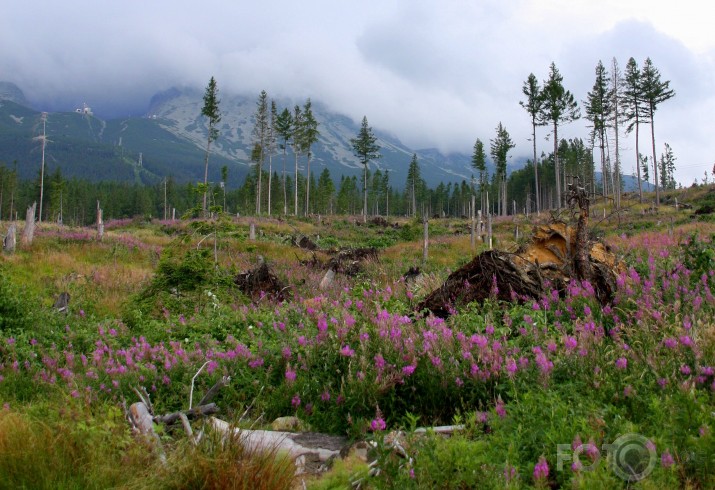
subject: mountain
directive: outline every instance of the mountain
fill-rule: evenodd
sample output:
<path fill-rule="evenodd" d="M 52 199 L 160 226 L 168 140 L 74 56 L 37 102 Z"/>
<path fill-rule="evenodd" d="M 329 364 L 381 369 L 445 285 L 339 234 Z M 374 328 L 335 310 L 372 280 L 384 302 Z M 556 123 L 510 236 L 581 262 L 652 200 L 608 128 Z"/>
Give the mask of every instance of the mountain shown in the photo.
<path fill-rule="evenodd" d="M 49 113 L 46 119 L 46 162 L 48 173 L 59 167 L 65 176 L 86 178 L 94 181 L 106 179 L 155 183 L 169 175 L 182 182 L 203 180 L 207 128 L 205 118 L 201 115 L 202 93 L 196 90 L 173 88 L 153 96 L 145 117 L 133 117 L 103 121 L 92 114 L 90 108 L 81 108 L 71 112 Z M 41 153 L 42 113 L 30 108 L 21 90 L 13 84 L 2 82 L 0 86 L 0 162 L 11 164 L 16 161 L 21 178 L 32 178 L 39 172 Z M 250 152 L 256 101 L 243 96 L 227 96 L 223 94 L 220 106 L 222 114 L 219 138 L 212 144 L 209 162 L 209 180 L 219 181 L 221 166 L 229 167 L 229 186 L 240 185 L 250 169 Z M 369 164 L 371 170 L 389 171 L 392 184 L 401 188 L 405 182 L 410 159 L 417 154 L 423 177 L 431 187 L 441 181 L 448 182 L 470 179 L 472 173 L 469 156 L 457 154 L 445 156 L 435 150 L 412 150 L 387 133 L 375 131 L 383 158 Z M 313 112 L 319 124 L 320 140 L 312 147 L 311 173 L 317 175 L 326 167 L 336 181 L 341 175 L 362 176 L 362 166 L 353 154 L 350 139 L 357 136 L 360 127 L 348 117 L 332 112 L 319 103 L 313 103 Z M 273 155 L 272 170 L 281 173 L 284 160 L 283 154 Z M 287 172 L 293 173 L 294 157 L 289 146 L 286 157 Z M 278 100 L 279 112 L 286 106 L 291 110 L 300 101 Z M 298 168 L 304 174 L 306 159 L 301 155 Z"/>
<path fill-rule="evenodd" d="M 48 141 L 45 153 L 47 173 L 59 168 L 65 176 L 85 178 L 93 181 L 114 180 L 154 184 L 169 176 L 180 182 L 203 181 L 207 129 L 205 117 L 201 116 L 202 92 L 194 89 L 173 88 L 151 97 L 146 115 L 104 121 L 94 116 L 88 107 L 79 108 L 72 112 L 47 113 L 45 129 Z M 33 178 L 38 175 L 41 160 L 42 113 L 30 108 L 22 90 L 13 84 L 0 81 L 0 163 L 16 164 L 21 178 Z M 219 138 L 212 144 L 209 162 L 209 180 L 215 182 L 221 179 L 221 166 L 229 169 L 229 187 L 240 186 L 251 169 L 250 153 L 257 98 L 222 94 L 220 108 L 222 115 Z M 369 164 L 371 170 L 389 171 L 391 185 L 401 188 L 405 185 L 409 163 L 413 154 L 417 155 L 422 176 L 431 188 L 440 183 L 470 181 L 473 174 L 470 155 L 455 153 L 445 155 L 435 149 L 413 150 L 388 133 L 375 130 L 383 157 Z M 359 125 L 348 117 L 331 111 L 319 102 L 313 102 L 313 110 L 320 134 L 318 141 L 312 148 L 311 173 L 316 177 L 326 167 L 336 182 L 343 175 L 362 177 L 362 166 L 354 155 L 350 141 L 358 135 Z M 282 173 L 285 158 L 282 153 L 272 157 L 272 171 Z M 286 171 L 293 175 L 295 161 L 289 145 L 285 159 Z M 295 105 L 305 101 L 276 100 L 279 112 L 287 107 L 292 112 Z M 509 171 L 522 168 L 528 158 L 516 156 L 509 166 Z M 629 176 L 624 176 L 626 190 L 637 188 L 637 181 Z M 299 157 L 299 171 L 305 175 L 306 158 Z"/>
<path fill-rule="evenodd" d="M 416 153 L 420 162 L 423 177 L 431 183 L 469 179 L 472 173 L 469 157 L 463 155 L 445 156 L 434 150 L 416 150 L 408 148 L 397 139 L 385 132 L 375 131 L 381 150 L 382 158 L 370 163 L 371 170 L 389 171 L 394 185 L 401 186 L 405 183 L 410 159 Z M 312 105 L 320 134 L 317 143 L 312 147 L 311 172 L 319 173 L 324 168 L 328 168 L 334 178 L 343 175 L 361 175 L 362 166 L 353 154 L 350 139 L 355 138 L 360 128 L 358 124 L 347 117 L 330 111 L 318 101 Z M 205 147 L 207 130 L 205 120 L 201 115 L 202 94 L 195 90 L 174 88 L 152 97 L 147 117 L 169 132 L 201 148 Z M 256 99 L 250 99 L 244 96 L 222 96 L 220 107 L 223 116 L 219 127 L 220 135 L 213 146 L 215 154 L 233 161 L 247 169 L 252 145 L 253 118 L 256 108 Z M 292 112 L 296 104 L 302 105 L 304 101 L 276 100 L 279 113 L 286 107 Z M 273 169 L 283 166 L 283 155 L 273 157 Z M 288 169 L 293 168 L 294 158 L 288 149 Z M 301 170 L 305 164 L 305 157 L 300 157 Z"/>

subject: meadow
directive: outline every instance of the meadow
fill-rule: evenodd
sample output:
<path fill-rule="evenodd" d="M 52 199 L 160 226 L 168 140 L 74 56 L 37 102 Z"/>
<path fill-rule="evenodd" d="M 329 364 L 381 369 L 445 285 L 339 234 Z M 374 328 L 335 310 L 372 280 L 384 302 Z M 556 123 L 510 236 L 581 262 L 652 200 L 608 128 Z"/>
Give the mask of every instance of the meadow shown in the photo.
<path fill-rule="evenodd" d="M 138 400 L 134 388 L 145 387 L 158 415 L 187 408 L 193 376 L 195 393 L 203 393 L 225 375 L 232 381 L 215 397 L 223 418 L 245 428 L 268 426 L 277 416 L 296 415 L 310 430 L 376 442 L 373 457 L 380 474 L 368 477 L 365 463 L 339 461 L 329 474 L 305 482 L 315 488 L 348 488 L 358 480 L 362 488 L 715 488 L 715 243 L 715 218 L 663 205 L 657 214 L 645 213 L 647 206 L 631 202 L 620 216 L 594 205 L 590 231 L 611 246 L 625 264 L 613 302 L 602 308 L 590 284 L 571 281 L 565 291 L 552 290 L 536 301 L 473 303 L 444 319 L 415 311 L 420 300 L 487 246 L 470 243 L 468 220 L 430 219 L 429 256 L 423 263 L 422 222 L 389 217 L 390 227 L 360 223 L 360 217 L 253 218 L 182 221 L 123 220 L 107 223 L 101 242 L 93 229 L 73 229 L 47 224 L 40 226 L 33 243 L 0 260 L 0 488 L 302 488 L 291 463 L 279 454 L 254 454 L 211 434 L 194 447 L 182 432 L 157 426 L 168 459 L 164 463 L 153 444 L 131 433 L 123 414 L 126 406 Z M 319 288 L 326 271 L 314 265 L 326 255 L 292 246 L 290 238 L 305 235 L 322 248 L 352 246 L 377 247 L 379 259 L 367 261 L 356 276 L 337 275 L 328 288 Z M 255 268 L 260 256 L 287 286 L 288 299 L 276 302 L 268 293 L 253 301 L 235 287 L 235 274 Z M 522 239 L 543 215 L 495 219 L 495 249 L 515 250 L 514 227 L 519 225 Z M 705 187 L 681 191 L 679 202 L 705 202 L 714 191 Z M 397 456 L 384 437 L 399 430 L 408 457 Z M 449 438 L 416 427 L 464 425 Z M 67 315 L 53 310 L 55 297 L 66 290 L 71 298 Z M 405 281 L 403 274 L 416 265 L 423 271 L 417 282 Z M 255 240 L 248 239 L 252 221 L 258 230 Z"/>

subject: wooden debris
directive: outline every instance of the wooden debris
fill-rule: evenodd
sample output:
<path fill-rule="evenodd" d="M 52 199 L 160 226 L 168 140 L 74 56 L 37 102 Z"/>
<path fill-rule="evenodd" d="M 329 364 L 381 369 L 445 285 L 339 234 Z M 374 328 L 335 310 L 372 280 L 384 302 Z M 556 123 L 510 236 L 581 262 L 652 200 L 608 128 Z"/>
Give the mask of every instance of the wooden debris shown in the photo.
<path fill-rule="evenodd" d="M 378 260 L 378 252 L 376 248 L 372 247 L 364 248 L 349 248 L 340 250 L 327 262 L 327 268 L 334 270 L 335 272 L 344 274 L 350 276 L 354 276 L 362 271 L 362 265 L 365 261 L 372 260 Z"/>
<path fill-rule="evenodd" d="M 569 202 L 579 206 L 580 212 L 577 227 L 573 227 L 563 222 L 555 222 L 535 227 L 529 242 L 514 253 L 492 250 L 484 252 L 450 275 L 442 286 L 430 293 L 418 306 L 418 311 L 427 310 L 445 319 L 455 307 L 473 302 L 481 302 L 489 298 L 493 298 L 509 302 L 539 299 L 554 289 L 563 295 L 569 282 L 573 279 L 590 282 L 600 303 L 604 305 L 610 303 L 616 290 L 616 281 L 618 274 L 624 271 L 624 266 L 605 244 L 589 240 L 587 229 L 588 204 L 584 194 L 573 188 Z"/>
<path fill-rule="evenodd" d="M 3 249 L 5 253 L 14 253 L 16 246 L 16 226 L 13 222 L 9 227 L 6 234 L 3 239 Z"/>
<path fill-rule="evenodd" d="M 294 461 L 296 465 L 296 474 L 320 472 L 326 469 L 329 461 L 340 455 L 342 449 L 347 445 L 348 441 L 345 437 L 314 433 L 295 433 L 280 431 L 254 430 L 235 428 L 225 421 L 212 417 L 209 423 L 219 432 L 227 435 L 231 434 L 236 435 L 247 450 L 258 452 L 264 452 L 285 451 Z"/>
<path fill-rule="evenodd" d="M 255 302 L 259 301 L 265 297 L 279 301 L 283 301 L 287 299 L 289 295 L 289 287 L 283 284 L 269 268 L 265 262 L 262 262 L 257 268 L 237 275 L 234 280 L 235 283 L 242 292 L 248 296 Z"/>
<path fill-rule="evenodd" d="M 303 234 L 298 240 L 295 236 L 291 237 L 291 242 L 293 245 L 305 250 L 314 251 L 319 249 L 318 245 L 314 242 L 308 237 Z"/>
<path fill-rule="evenodd" d="M 22 240 L 23 244 L 27 245 L 31 245 L 34 238 L 35 226 L 35 222 L 36 202 L 32 202 L 34 203 L 28 207 L 26 214 L 25 227 L 23 231 L 23 236 Z"/>
<path fill-rule="evenodd" d="M 53 307 L 59 312 L 64 313 L 68 313 L 68 307 L 70 299 L 70 294 L 66 291 L 59 294 L 53 305 Z"/>
<path fill-rule="evenodd" d="M 192 409 L 170 413 L 160 416 L 153 416 L 152 421 L 156 423 L 162 423 L 168 425 L 173 424 L 181 420 L 182 416 L 192 419 L 203 416 L 212 415 L 219 412 L 218 406 L 214 403 L 210 403 L 206 405 L 200 405 Z"/>

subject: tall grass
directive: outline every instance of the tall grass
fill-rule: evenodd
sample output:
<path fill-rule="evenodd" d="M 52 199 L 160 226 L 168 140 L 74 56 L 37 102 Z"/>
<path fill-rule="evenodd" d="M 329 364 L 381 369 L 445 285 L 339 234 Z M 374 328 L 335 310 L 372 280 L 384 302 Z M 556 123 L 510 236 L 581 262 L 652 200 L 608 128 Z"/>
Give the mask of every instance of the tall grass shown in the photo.
<path fill-rule="evenodd" d="M 118 408 L 107 405 L 102 406 L 104 412 L 97 415 L 71 401 L 66 405 L 42 408 L 40 413 L 33 415 L 22 413 L 6 408 L 0 411 L 0 489 L 105 489 L 112 488 L 135 489 L 236 489 L 278 490 L 290 488 L 294 478 L 295 467 L 290 459 L 280 456 L 274 451 L 256 453 L 248 451 L 242 446 L 238 435 L 226 437 L 209 432 L 197 447 L 183 439 L 173 447 L 166 464 L 162 464 L 152 446 L 141 438 L 132 436 Z"/>

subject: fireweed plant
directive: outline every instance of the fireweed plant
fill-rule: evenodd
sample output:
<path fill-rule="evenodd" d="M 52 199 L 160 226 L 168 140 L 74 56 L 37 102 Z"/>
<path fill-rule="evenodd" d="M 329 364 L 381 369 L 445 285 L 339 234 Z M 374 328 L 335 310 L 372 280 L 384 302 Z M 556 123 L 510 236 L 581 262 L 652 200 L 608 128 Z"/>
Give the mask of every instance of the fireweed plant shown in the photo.
<path fill-rule="evenodd" d="M 301 417 L 313 430 L 346 434 L 356 438 L 374 437 L 389 430 L 465 422 L 466 431 L 448 440 L 432 435 L 407 437 L 412 459 L 397 461 L 387 447 L 377 453 L 383 472 L 372 482 L 377 486 L 408 488 L 471 485 L 497 488 L 625 485 L 603 461 L 590 472 L 569 464 L 557 472 L 557 444 L 587 443 L 598 449 L 625 433 L 641 433 L 651 442 L 659 460 L 648 480 L 658 486 L 715 486 L 715 418 L 715 301 L 712 290 L 715 280 L 709 239 L 650 232 L 613 241 L 627 261 L 612 304 L 601 307 L 590 284 L 572 281 L 565 291 L 551 290 L 539 300 L 509 303 L 490 301 L 461 309 L 445 319 L 412 311 L 417 300 L 402 279 L 375 287 L 370 280 L 340 280 L 319 295 L 307 294 L 317 288 L 298 290 L 291 301 L 276 304 L 267 300 L 255 304 L 203 290 L 204 302 L 177 312 L 165 307 L 158 315 L 135 318 L 131 326 L 119 320 L 90 318 L 79 309 L 68 316 L 50 315 L 39 318 L 35 312 L 18 310 L 20 289 L 10 281 L 3 285 L 0 306 L 30 320 L 6 322 L 0 335 L 0 394 L 6 411 L 21 410 L 24 405 L 58 391 L 89 406 L 133 400 L 132 387 L 146 386 L 159 413 L 186 408 L 192 377 L 207 360 L 195 390 L 207 390 L 224 374 L 233 379 L 216 400 L 228 418 L 239 415 L 252 403 L 251 417 L 267 420 L 292 413 Z M 312 271 L 305 280 L 316 285 L 323 274 Z M 582 454 L 582 463 L 597 460 L 597 455 Z"/>

